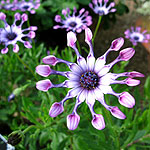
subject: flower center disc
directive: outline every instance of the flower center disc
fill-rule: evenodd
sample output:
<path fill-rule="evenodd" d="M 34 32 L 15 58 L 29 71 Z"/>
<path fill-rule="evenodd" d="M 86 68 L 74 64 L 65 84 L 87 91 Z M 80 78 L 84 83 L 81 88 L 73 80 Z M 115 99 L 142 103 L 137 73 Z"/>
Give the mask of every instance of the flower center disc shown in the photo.
<path fill-rule="evenodd" d="M 17 36 L 15 33 L 7 33 L 6 38 L 11 41 L 15 39 Z"/>
<path fill-rule="evenodd" d="M 75 22 L 71 22 L 69 25 L 69 26 L 74 27 L 78 24 Z"/>
<path fill-rule="evenodd" d="M 139 40 L 139 38 L 140 37 L 136 36 L 135 35 L 134 40 L 138 41 L 136 40 Z"/>
<path fill-rule="evenodd" d="M 85 72 L 85 73 L 81 75 L 80 79 L 80 83 L 82 87 L 88 90 L 91 90 L 97 87 L 99 79 L 97 75 L 98 74 L 94 74 L 96 73 L 89 71 L 91 72 Z"/>
<path fill-rule="evenodd" d="M 23 6 L 23 9 L 27 10 L 29 7 L 30 6 L 27 5 Z"/>

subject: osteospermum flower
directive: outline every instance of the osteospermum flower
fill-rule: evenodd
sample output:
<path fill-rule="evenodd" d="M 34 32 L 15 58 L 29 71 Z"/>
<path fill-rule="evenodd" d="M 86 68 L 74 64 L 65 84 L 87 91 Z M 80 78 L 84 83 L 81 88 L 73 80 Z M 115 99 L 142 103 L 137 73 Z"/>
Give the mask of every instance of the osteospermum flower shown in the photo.
<path fill-rule="evenodd" d="M 115 4 L 116 3 L 112 2 L 108 5 L 109 0 L 92 0 L 93 4 L 91 3 L 89 3 L 89 7 L 97 14 L 101 16 L 104 15 L 106 15 L 111 12 L 115 12 L 117 10 L 115 8 L 111 8 L 115 6 Z"/>
<path fill-rule="evenodd" d="M 71 32 L 67 33 L 67 41 L 68 41 L 67 45 L 71 47 L 75 50 L 77 57 L 77 63 L 74 63 L 63 60 L 52 55 L 47 56 L 43 58 L 43 62 L 47 65 L 40 65 L 36 67 L 36 72 L 40 75 L 46 77 L 52 74 L 60 75 L 64 76 L 69 79 L 57 85 L 52 83 L 49 79 L 39 81 L 35 84 L 37 89 L 43 91 L 47 91 L 51 88 L 60 87 L 65 87 L 73 89 L 69 90 L 66 96 L 63 100 L 59 102 L 55 102 L 51 107 L 49 113 L 50 117 L 55 117 L 64 111 L 63 105 L 65 101 L 71 98 L 76 97 L 76 103 L 74 108 L 72 114 L 67 116 L 67 127 L 71 130 L 76 129 L 79 123 L 80 117 L 77 113 L 77 109 L 80 104 L 85 101 L 89 108 L 91 112 L 93 118 L 92 120 L 92 124 L 96 129 L 101 130 L 105 128 L 105 124 L 103 116 L 94 112 L 94 108 L 95 100 L 97 100 L 109 111 L 110 111 L 113 116 L 120 119 L 125 119 L 126 117 L 119 109 L 117 106 L 110 106 L 105 102 L 104 98 L 104 94 L 111 94 L 117 97 L 120 104 L 126 107 L 131 108 L 135 105 L 135 101 L 134 97 L 127 92 L 118 93 L 114 92 L 110 85 L 113 84 L 126 84 L 129 86 L 134 86 L 139 85 L 140 81 L 132 78 L 137 77 L 143 77 L 144 75 L 136 71 L 130 72 L 119 73 L 119 74 L 109 72 L 113 65 L 120 61 L 127 61 L 134 55 L 135 51 L 133 48 L 127 48 L 120 51 L 119 56 L 112 62 L 106 65 L 106 57 L 110 51 L 117 51 L 121 48 L 124 43 L 124 38 L 119 38 L 113 41 L 110 47 L 105 54 L 100 57 L 96 60 L 94 56 L 92 44 L 92 33 L 90 29 L 86 27 L 85 32 L 85 42 L 89 45 L 90 51 L 86 59 L 82 57 L 79 53 L 78 49 L 76 47 L 75 43 L 77 39 L 76 38 L 75 33 Z M 70 69 L 70 71 L 64 72 L 56 71 L 51 69 L 49 65 L 55 66 L 58 63 L 65 63 Z M 123 80 L 116 80 L 120 77 L 128 77 Z"/>
<path fill-rule="evenodd" d="M 32 14 L 36 13 L 35 12 L 35 9 L 38 9 L 40 5 L 40 0 L 31 0 L 27 1 L 23 0 L 22 1 L 18 1 L 16 4 L 17 9 L 18 9 L 24 12 L 27 11 L 28 11 Z"/>
<path fill-rule="evenodd" d="M 9 1 L 11 0 L 2 0 L 0 3 L 0 9 L 11 10 L 11 11 L 15 11 L 17 8 L 15 4 L 16 4 L 16 0 L 15 0 L 11 2 Z"/>
<path fill-rule="evenodd" d="M 40 5 L 40 0 L 31 0 L 27 1 L 23 0 L 17 1 L 19 0 L 13 0 L 11 3 L 10 0 L 5 0 L 7 1 L 2 0 L 1 3 L 1 8 L 3 9 L 15 11 L 15 10 L 19 10 L 24 11 L 22 12 L 28 11 L 32 14 L 36 13 L 35 12 L 35 9 L 38 9 Z"/>
<path fill-rule="evenodd" d="M 133 45 L 137 45 L 138 42 L 144 43 L 142 42 L 147 43 L 148 43 L 148 41 L 150 38 L 150 34 L 144 34 L 148 31 L 146 30 L 145 29 L 142 33 L 141 31 L 141 27 L 136 27 L 134 31 L 134 27 L 131 27 L 131 31 L 128 29 L 124 32 L 125 36 L 125 38 L 127 38 L 131 41 Z"/>
<path fill-rule="evenodd" d="M 1 50 L 1 53 L 4 54 L 8 52 L 8 45 L 13 45 L 13 50 L 16 54 L 19 50 L 19 46 L 17 44 L 18 41 L 23 43 L 26 48 L 32 48 L 32 45 L 28 42 L 30 41 L 26 41 L 22 38 L 34 38 L 35 36 L 35 32 L 33 31 L 37 30 L 37 27 L 35 26 L 31 26 L 27 28 L 23 29 L 22 28 L 23 23 L 27 21 L 28 20 L 28 16 L 25 14 L 19 15 L 21 14 L 17 13 L 14 15 L 15 19 L 12 25 L 10 26 L 6 21 L 6 15 L 4 13 L 0 12 L 0 20 L 2 20 L 3 21 L 5 25 L 4 28 L 0 28 L 0 44 L 1 42 L 4 46 L 5 44 L 5 48 Z M 16 25 L 16 22 L 21 20 L 21 23 L 18 25 Z M 27 31 L 28 31 L 30 32 L 26 34 L 23 33 Z"/>
<path fill-rule="evenodd" d="M 66 28 L 67 31 L 71 30 L 71 31 L 80 33 L 83 30 L 88 26 L 90 26 L 92 23 L 92 17 L 87 15 L 90 13 L 87 10 L 86 12 L 84 8 L 83 8 L 80 10 L 78 15 L 76 16 L 77 11 L 76 8 L 74 8 L 72 16 L 70 14 L 70 10 L 68 7 L 65 11 L 65 9 L 62 10 L 62 14 L 64 15 L 65 19 L 62 19 L 60 15 L 56 15 L 55 17 L 55 21 L 62 24 L 63 25 L 56 25 L 52 28 L 56 29 L 61 28 Z"/>

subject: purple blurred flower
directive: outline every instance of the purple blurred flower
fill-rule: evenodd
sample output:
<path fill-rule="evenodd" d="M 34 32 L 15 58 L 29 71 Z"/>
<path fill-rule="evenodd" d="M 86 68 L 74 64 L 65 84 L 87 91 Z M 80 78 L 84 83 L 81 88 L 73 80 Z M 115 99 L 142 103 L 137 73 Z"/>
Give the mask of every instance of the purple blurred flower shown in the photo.
<path fill-rule="evenodd" d="M 36 8 L 37 10 L 40 5 L 40 0 L 31 0 L 27 1 L 23 0 L 17 1 L 19 0 L 13 0 L 11 3 L 10 0 L 2 0 L 1 3 L 1 8 L 3 9 L 15 11 L 15 10 L 19 10 L 24 11 L 22 12 L 28 11 L 32 14 L 36 13 L 35 12 L 35 10 Z"/>
<path fill-rule="evenodd" d="M 18 41 L 23 43 L 26 48 L 32 48 L 31 44 L 27 41 L 25 41 L 21 38 L 27 37 L 28 38 L 34 38 L 35 36 L 35 32 L 33 31 L 37 30 L 37 27 L 35 26 L 31 26 L 25 29 L 22 29 L 22 27 L 23 23 L 27 21 L 28 20 L 28 16 L 25 13 L 21 15 L 18 13 L 17 13 L 14 15 L 15 19 L 12 25 L 10 26 L 6 21 L 6 15 L 4 13 L 0 12 L 0 20 L 2 20 L 3 21 L 5 25 L 4 28 L 0 28 L 0 44 L 1 42 L 4 46 L 5 44 L 5 48 L 1 50 L 1 53 L 4 54 L 8 52 L 8 45 L 13 45 L 13 50 L 16 54 L 19 50 L 19 46 L 17 44 Z M 21 20 L 21 23 L 18 25 L 16 25 L 16 22 Z M 24 33 L 25 31 L 29 31 L 29 33 L 25 34 Z"/>
<path fill-rule="evenodd" d="M 138 77 L 144 77 L 144 75 L 138 72 L 132 71 L 134 72 L 126 72 L 117 74 L 109 72 L 113 65 L 121 61 L 127 61 L 134 55 L 135 51 L 133 48 L 127 48 L 120 51 L 119 56 L 112 62 L 106 65 L 106 58 L 109 52 L 113 51 L 117 51 L 123 46 L 124 42 L 124 38 L 119 38 L 113 41 L 109 49 L 100 57 L 96 60 L 94 56 L 92 44 L 92 33 L 90 29 L 86 27 L 85 32 L 85 42 L 90 46 L 90 51 L 86 59 L 81 56 L 75 44 L 77 39 L 75 34 L 71 31 L 67 33 L 67 45 L 71 47 L 75 50 L 77 57 L 77 63 L 74 63 L 63 60 L 52 55 L 43 58 L 43 63 L 55 66 L 58 63 L 65 63 L 70 69 L 70 71 L 63 72 L 50 69 L 47 65 L 40 65 L 36 67 L 36 72 L 40 75 L 44 77 L 53 74 L 65 76 L 69 80 L 66 80 L 62 83 L 53 85 L 49 79 L 38 81 L 36 84 L 37 89 L 43 91 L 47 91 L 51 88 L 58 87 L 62 87 L 73 88 L 69 90 L 65 98 L 61 101 L 53 104 L 51 108 L 49 113 L 51 117 L 55 117 L 64 111 L 63 105 L 65 101 L 71 98 L 76 97 L 76 103 L 74 108 L 72 114 L 68 115 L 67 120 L 67 127 L 71 130 L 76 129 L 79 123 L 80 118 L 77 113 L 77 109 L 80 104 L 85 101 L 89 107 L 90 110 L 93 117 L 92 122 L 93 127 L 99 130 L 105 129 L 105 124 L 103 116 L 94 112 L 94 108 L 95 100 L 98 100 L 106 109 L 110 111 L 113 116 L 121 119 L 125 119 L 126 117 L 119 109 L 117 106 L 111 106 L 107 105 L 104 99 L 104 94 L 111 94 L 117 97 L 120 104 L 126 107 L 131 108 L 135 105 L 135 99 L 127 92 L 118 93 L 114 92 L 110 85 L 113 84 L 126 84 L 130 86 L 136 86 L 141 82 L 131 78 Z M 116 80 L 120 77 L 128 77 L 123 80 Z"/>
<path fill-rule="evenodd" d="M 108 5 L 106 4 L 110 1 L 108 0 L 92 0 L 93 4 L 91 3 L 89 3 L 89 7 L 97 14 L 101 16 L 104 15 L 106 15 L 111 12 L 115 12 L 117 10 L 115 8 L 111 8 L 115 6 L 115 4 L 116 3 L 112 2 Z"/>
<path fill-rule="evenodd" d="M 16 5 L 15 7 L 16 1 L 17 0 L 15 0 L 11 2 L 9 1 L 11 0 L 2 0 L 0 3 L 0 9 L 10 10 L 13 11 L 17 10 Z"/>
<path fill-rule="evenodd" d="M 150 34 L 144 34 L 148 31 L 146 30 L 145 29 L 142 33 L 141 31 L 141 27 L 136 27 L 134 30 L 134 27 L 131 27 L 131 32 L 128 28 L 124 33 L 125 35 L 125 38 L 128 38 L 132 43 L 132 44 L 136 46 L 137 44 L 137 42 L 145 43 L 149 43 L 148 42 L 150 38 Z"/>
<path fill-rule="evenodd" d="M 55 21 L 62 24 L 63 25 L 56 25 L 52 28 L 56 29 L 61 28 L 66 28 L 67 31 L 71 31 L 80 33 L 83 30 L 88 26 L 90 26 L 92 23 L 92 17 L 88 15 L 89 13 L 87 10 L 86 12 L 84 8 L 83 8 L 80 10 L 78 15 L 76 16 L 77 11 L 76 8 L 74 8 L 73 13 L 74 14 L 70 15 L 70 10 L 68 7 L 65 11 L 65 9 L 62 10 L 62 14 L 63 14 L 65 19 L 61 19 L 63 18 L 59 15 L 56 15 L 55 17 Z"/>

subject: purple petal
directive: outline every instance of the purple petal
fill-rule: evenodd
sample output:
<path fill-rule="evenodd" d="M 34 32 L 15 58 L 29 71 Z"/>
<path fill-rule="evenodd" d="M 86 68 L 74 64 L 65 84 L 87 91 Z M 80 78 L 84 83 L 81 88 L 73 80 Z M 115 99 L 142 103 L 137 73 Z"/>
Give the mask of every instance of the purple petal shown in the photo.
<path fill-rule="evenodd" d="M 111 114 L 115 117 L 119 119 L 125 119 L 126 117 L 119 109 L 116 105 L 115 107 L 111 107 L 110 110 Z"/>
<path fill-rule="evenodd" d="M 134 55 L 135 51 L 133 48 L 127 48 L 125 49 L 121 51 L 120 50 L 119 58 L 122 60 L 127 61 Z"/>
<path fill-rule="evenodd" d="M 6 54 L 8 52 L 8 48 L 7 47 L 1 50 L 2 55 L 3 54 Z"/>
<path fill-rule="evenodd" d="M 57 22 L 61 22 L 61 16 L 60 15 L 56 15 L 55 18 L 56 23 Z"/>
<path fill-rule="evenodd" d="M 19 47 L 16 43 L 13 48 L 13 52 L 17 53 L 19 51 Z"/>
<path fill-rule="evenodd" d="M 92 39 L 92 33 L 90 29 L 88 28 L 86 28 L 85 31 L 85 42 L 88 44 Z"/>
<path fill-rule="evenodd" d="M 55 117 L 62 113 L 64 111 L 64 107 L 63 107 L 62 103 L 55 102 L 51 107 L 49 111 L 50 118 L 51 117 Z"/>
<path fill-rule="evenodd" d="M 80 116 L 76 113 L 75 114 L 71 114 L 67 116 L 67 126 L 69 130 L 75 130 L 78 126 L 80 120 Z"/>
<path fill-rule="evenodd" d="M 28 15 L 24 13 L 21 17 L 23 21 L 27 21 L 28 19 Z"/>
<path fill-rule="evenodd" d="M 36 83 L 36 87 L 37 89 L 45 92 L 49 90 L 48 89 L 52 87 L 52 84 L 50 80 L 48 79 L 39 81 Z"/>
<path fill-rule="evenodd" d="M 37 30 L 37 26 L 30 26 L 30 30 L 35 31 Z"/>
<path fill-rule="evenodd" d="M 46 77 L 50 75 L 51 74 L 51 70 L 50 66 L 46 65 L 38 65 L 36 68 L 36 72 L 40 75 L 44 77 Z"/>
<path fill-rule="evenodd" d="M 99 130 L 101 130 L 105 128 L 105 124 L 103 116 L 99 114 L 95 114 L 93 117 L 92 122 L 93 127 Z"/>
<path fill-rule="evenodd" d="M 6 19 L 6 15 L 2 12 L 0 12 L 0 20 L 5 20 Z"/>
<path fill-rule="evenodd" d="M 129 108 L 133 108 L 133 107 L 135 104 L 135 100 L 133 96 L 132 96 L 127 92 L 123 92 L 119 97 L 119 103 L 124 106 Z"/>
<path fill-rule="evenodd" d="M 124 40 L 121 36 L 120 38 L 113 40 L 111 45 L 111 49 L 112 49 L 116 51 L 120 49 L 123 45 L 124 44 Z"/>
<path fill-rule="evenodd" d="M 58 62 L 56 57 L 52 55 L 48 55 L 50 56 L 47 56 L 42 59 L 43 63 L 48 64 L 55 66 L 57 63 Z"/>
<path fill-rule="evenodd" d="M 19 14 L 21 13 L 17 13 L 13 16 L 15 16 L 15 20 L 20 20 L 21 15 Z"/>
<path fill-rule="evenodd" d="M 129 86 L 136 86 L 140 84 L 140 80 L 133 79 L 131 78 L 127 78 L 126 80 L 126 84 Z"/>
<path fill-rule="evenodd" d="M 31 46 L 30 42 L 26 41 L 25 43 L 24 41 L 24 46 L 27 48 L 32 48 L 32 44 Z"/>
<path fill-rule="evenodd" d="M 129 75 L 130 78 L 137 77 L 144 77 L 144 74 L 143 74 L 139 72 L 133 71 L 134 72 L 130 72 Z"/>
<path fill-rule="evenodd" d="M 34 31 L 30 31 L 28 34 L 28 35 L 31 39 L 35 37 L 35 32 Z"/>
<path fill-rule="evenodd" d="M 74 33 L 71 31 L 67 33 L 67 46 L 72 47 L 74 47 L 75 43 L 77 40 L 75 33 Z"/>

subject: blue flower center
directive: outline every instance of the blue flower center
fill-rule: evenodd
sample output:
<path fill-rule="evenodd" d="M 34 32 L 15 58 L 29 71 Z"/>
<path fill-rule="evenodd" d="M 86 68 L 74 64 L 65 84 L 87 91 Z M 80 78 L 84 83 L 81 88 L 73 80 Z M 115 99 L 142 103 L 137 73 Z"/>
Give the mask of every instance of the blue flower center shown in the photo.
<path fill-rule="evenodd" d="M 138 36 L 134 36 L 134 40 L 137 40 L 135 41 L 139 40 L 139 37 Z"/>
<path fill-rule="evenodd" d="M 7 33 L 6 38 L 10 41 L 14 40 L 17 36 L 17 34 L 12 32 L 13 33 Z"/>
<path fill-rule="evenodd" d="M 78 24 L 75 22 L 71 22 L 69 25 L 69 26 L 74 27 Z"/>
<path fill-rule="evenodd" d="M 103 10 L 99 10 L 98 13 L 100 15 L 104 15 L 105 14 Z"/>
<path fill-rule="evenodd" d="M 88 71 L 90 72 L 86 72 L 81 75 L 80 79 L 80 83 L 82 87 L 88 90 L 91 90 L 97 87 L 99 79 L 97 75 L 97 74 L 94 73 L 94 72 Z"/>
<path fill-rule="evenodd" d="M 27 10 L 29 7 L 30 6 L 27 5 L 23 6 L 23 9 Z"/>

